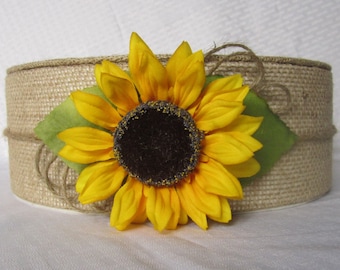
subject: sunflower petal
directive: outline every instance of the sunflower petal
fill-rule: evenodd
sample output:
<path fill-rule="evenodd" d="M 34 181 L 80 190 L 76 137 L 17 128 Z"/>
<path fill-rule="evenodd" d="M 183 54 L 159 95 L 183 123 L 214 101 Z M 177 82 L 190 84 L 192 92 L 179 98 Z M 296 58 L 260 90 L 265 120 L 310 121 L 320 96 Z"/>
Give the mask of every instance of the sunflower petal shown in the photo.
<path fill-rule="evenodd" d="M 98 85 L 100 89 L 102 89 L 101 80 L 101 74 L 104 73 L 110 73 L 111 62 L 106 60 L 103 60 L 101 64 L 96 64 L 95 67 L 95 76 L 97 84 Z"/>
<path fill-rule="evenodd" d="M 103 150 L 113 148 L 113 136 L 107 132 L 97 129 L 89 127 L 74 127 L 65 130 L 59 133 L 57 137 L 68 145 L 80 150 L 87 151 Z"/>
<path fill-rule="evenodd" d="M 198 108 L 195 113 L 194 118 L 198 129 L 206 131 L 209 131 L 225 127 L 232 122 L 241 114 L 245 107 L 241 103 L 237 102 L 233 102 L 222 100 L 215 100 L 208 104 L 203 107 Z"/>
<path fill-rule="evenodd" d="M 81 115 L 83 117 L 87 120 L 94 124 L 109 130 L 111 130 L 116 127 L 121 119 L 121 117 L 119 114 L 112 106 L 99 96 L 84 92 L 80 91 L 76 91 L 71 94 L 71 98 L 74 103 L 76 108 Z"/>
<path fill-rule="evenodd" d="M 168 76 L 169 87 L 170 86 L 174 86 L 176 79 L 179 67 L 183 64 L 183 62 L 186 58 L 192 54 L 192 51 L 189 44 L 186 42 L 182 42 L 181 44 L 167 62 L 166 69 Z"/>
<path fill-rule="evenodd" d="M 131 34 L 130 41 L 130 53 L 129 57 L 133 52 L 133 55 L 138 52 L 147 52 L 152 55 L 155 56 L 150 48 L 135 31 Z"/>
<path fill-rule="evenodd" d="M 166 229 L 168 229 L 172 230 L 177 228 L 181 214 L 181 208 L 179 198 L 176 190 L 174 189 L 176 188 L 169 188 L 170 194 L 170 202 L 172 210 L 172 215 L 166 227 Z"/>
<path fill-rule="evenodd" d="M 188 216 L 201 228 L 205 230 L 208 228 L 206 214 L 200 210 L 198 208 L 195 204 L 195 202 L 191 198 L 195 196 L 191 187 L 190 183 L 187 183 L 183 181 L 182 185 L 176 188 L 181 204 Z"/>
<path fill-rule="evenodd" d="M 198 51 L 185 59 L 178 68 L 177 76 L 176 77 L 176 81 L 174 85 L 172 101 L 174 103 L 180 107 L 185 109 L 195 102 L 199 96 L 203 88 L 205 81 L 204 58 L 202 51 Z"/>
<path fill-rule="evenodd" d="M 221 215 L 218 217 L 213 216 L 209 216 L 209 218 L 215 221 L 223 223 L 227 223 L 232 219 L 232 215 L 230 206 L 227 200 L 228 199 L 223 198 L 219 198 L 220 202 L 221 210 Z"/>
<path fill-rule="evenodd" d="M 158 231 L 164 230 L 168 223 L 173 213 L 172 208 L 171 210 L 170 192 L 168 188 L 158 188 L 150 187 L 148 194 L 146 206 L 146 211 L 148 218 L 150 221 Z"/>
<path fill-rule="evenodd" d="M 75 187 L 77 193 L 81 193 L 90 177 L 91 177 L 96 170 L 100 170 L 105 167 L 111 166 L 114 167 L 116 162 L 116 160 L 111 159 L 111 160 L 100 162 L 94 163 L 89 165 L 82 170 L 77 180 Z"/>
<path fill-rule="evenodd" d="M 240 116 L 236 118 L 233 122 L 228 125 L 220 130 L 220 131 L 227 132 L 240 132 L 249 135 L 253 135 L 257 130 L 260 126 L 263 120 L 263 117 L 256 117 L 245 115 L 240 115 Z"/>
<path fill-rule="evenodd" d="M 186 193 L 191 195 L 191 199 L 199 209 L 207 215 L 210 216 L 219 217 L 221 214 L 221 210 L 219 197 L 215 194 L 206 192 L 207 191 L 203 189 L 195 182 L 197 181 L 192 181 L 191 184 L 192 189 L 192 193 Z"/>
<path fill-rule="evenodd" d="M 245 97 L 249 91 L 249 86 L 242 86 L 243 80 L 240 74 L 235 75 L 221 78 L 213 81 L 207 86 L 202 94 L 202 98 L 201 102 L 203 106 L 209 102 L 214 99 L 221 99 L 229 101 L 235 101 L 242 102 Z"/>
<path fill-rule="evenodd" d="M 139 207 L 132 220 L 131 223 L 139 223 L 139 224 L 143 223 L 147 220 L 146 207 L 146 202 L 147 200 L 145 196 L 142 196 L 141 199 Z M 145 189 L 145 185 L 143 188 Z"/>
<path fill-rule="evenodd" d="M 132 80 L 126 72 L 116 65 L 109 62 L 110 67 L 108 71 L 102 72 L 96 76 L 100 76 L 100 82 L 101 88 L 106 97 L 116 106 L 121 115 L 125 115 L 129 111 L 134 108 L 139 104 L 138 95 Z"/>
<path fill-rule="evenodd" d="M 255 152 L 262 148 L 263 145 L 257 140 L 253 137 L 249 135 L 239 132 L 229 132 L 228 134 L 230 135 L 240 142 L 244 145 L 248 147 L 250 151 Z"/>
<path fill-rule="evenodd" d="M 201 107 L 201 108 L 214 101 L 215 100 L 222 100 L 232 102 L 238 102 L 242 104 L 244 98 L 248 92 L 248 87 L 245 86 L 231 91 L 220 91 L 219 93 L 213 94 L 202 95 L 202 97 L 197 107 Z"/>
<path fill-rule="evenodd" d="M 206 155 L 216 160 L 225 165 L 236 164 L 244 162 L 253 156 L 255 154 L 248 147 L 232 136 L 227 133 L 215 133 L 206 135 L 203 141 L 203 147 L 202 152 Z"/>
<path fill-rule="evenodd" d="M 79 197 L 79 201 L 83 204 L 87 204 L 106 199 L 114 194 L 119 189 L 126 174 L 125 170 L 114 160 L 109 161 L 96 163 L 88 166 L 83 170 L 79 176 L 76 186 L 76 190 L 80 193 Z"/>
<path fill-rule="evenodd" d="M 178 219 L 178 224 L 184 225 L 188 223 L 188 216 L 185 210 L 181 207 L 180 212 L 179 221 Z"/>
<path fill-rule="evenodd" d="M 238 179 L 233 175 L 221 164 L 213 159 L 209 159 L 209 161 L 205 163 L 199 163 L 196 168 L 195 175 L 195 180 L 197 183 L 204 191 L 221 196 L 233 199 L 242 199 L 243 195 L 242 187 Z"/>
<path fill-rule="evenodd" d="M 140 94 L 142 100 L 145 102 L 149 100 L 167 100 L 168 96 L 168 88 L 167 75 L 165 67 L 163 66 L 145 43 L 136 33 L 132 33 L 130 41 L 129 68 L 132 77 L 135 83 Z"/>
<path fill-rule="evenodd" d="M 113 158 L 114 156 L 112 148 L 101 150 L 85 151 L 87 150 L 80 150 L 74 147 L 69 145 L 65 145 L 59 152 L 58 155 L 63 158 L 72 162 L 78 163 L 81 164 L 88 164 L 100 161 L 103 161 L 108 160 Z"/>
<path fill-rule="evenodd" d="M 215 89 L 215 91 L 219 91 L 219 89 L 226 89 L 230 90 L 235 89 L 242 87 L 243 83 L 243 79 L 241 75 L 242 74 L 235 74 L 233 75 L 217 79 L 210 83 L 208 87 L 214 87 Z"/>
<path fill-rule="evenodd" d="M 137 180 L 129 177 L 127 181 L 117 192 L 115 196 L 110 218 L 110 222 L 111 226 L 115 227 L 119 230 L 123 230 L 127 228 L 128 225 L 132 222 L 139 210 L 143 194 L 143 184 Z"/>
<path fill-rule="evenodd" d="M 259 172 L 260 168 L 260 165 L 255 158 L 251 158 L 243 163 L 231 165 L 226 165 L 225 168 L 233 175 L 238 178 L 241 178 L 250 177 L 254 175 Z"/>

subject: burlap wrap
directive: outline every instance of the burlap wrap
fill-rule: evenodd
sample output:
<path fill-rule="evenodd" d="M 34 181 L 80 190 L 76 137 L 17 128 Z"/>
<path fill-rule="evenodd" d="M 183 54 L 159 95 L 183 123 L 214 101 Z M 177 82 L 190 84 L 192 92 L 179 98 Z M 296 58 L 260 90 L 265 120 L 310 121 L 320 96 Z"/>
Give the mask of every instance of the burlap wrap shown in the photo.
<path fill-rule="evenodd" d="M 332 138 L 334 131 L 332 123 L 332 81 L 331 68 L 326 64 L 309 60 L 274 57 L 260 57 L 266 74 L 254 87 L 259 94 L 267 99 L 270 106 L 281 118 L 300 138 L 293 148 L 279 160 L 269 173 L 244 188 L 244 200 L 230 202 L 234 211 L 247 211 L 278 207 L 305 202 L 316 199 L 326 193 L 331 188 Z M 10 165 L 11 186 L 14 193 L 21 198 L 34 203 L 58 208 L 71 209 L 75 207 L 83 211 L 109 210 L 111 201 L 97 204 L 93 206 L 83 206 L 77 203 L 74 185 L 77 175 L 66 167 L 60 160 L 55 158 L 34 136 L 33 129 L 51 110 L 62 102 L 72 91 L 95 85 L 94 64 L 99 62 L 104 58 L 52 60 L 27 64 L 10 68 L 6 80 L 7 107 L 8 113 L 8 128 L 5 133 L 8 137 Z M 225 75 L 240 73 L 245 77 L 246 83 L 251 84 L 259 75 L 258 69 L 247 55 L 236 55 L 221 64 L 215 73 Z M 127 70 L 127 58 L 123 56 L 105 57 Z M 214 66 L 223 56 L 214 55 L 205 61 L 207 70 Z M 169 56 L 159 55 L 160 60 L 165 63 Z M 35 156 L 39 161 L 36 167 Z"/>

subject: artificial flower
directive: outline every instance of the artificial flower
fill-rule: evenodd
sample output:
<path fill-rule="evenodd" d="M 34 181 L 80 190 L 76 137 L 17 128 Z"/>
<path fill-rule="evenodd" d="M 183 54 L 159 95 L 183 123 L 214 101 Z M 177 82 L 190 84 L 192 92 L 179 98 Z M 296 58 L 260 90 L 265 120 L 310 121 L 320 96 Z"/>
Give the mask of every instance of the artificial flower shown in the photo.
<path fill-rule="evenodd" d="M 61 157 L 73 162 L 87 165 L 81 172 L 76 184 L 80 202 L 86 204 L 114 197 L 110 220 L 111 225 L 122 231 L 132 223 L 143 223 L 148 219 L 157 230 L 176 229 L 179 224 L 186 224 L 189 218 L 204 230 L 208 228 L 207 218 L 224 223 L 230 222 L 232 216 L 228 199 L 242 199 L 243 193 L 238 177 L 248 177 L 256 174 L 261 167 L 254 157 L 254 153 L 262 147 L 261 143 L 252 137 L 261 124 L 262 117 L 255 117 L 242 114 L 245 108 L 244 100 L 250 88 L 244 84 L 240 74 L 217 79 L 205 86 L 204 56 L 202 51 L 192 52 L 188 42 L 182 43 L 164 66 L 140 37 L 134 32 L 130 39 L 129 68 L 128 73 L 107 60 L 95 66 L 95 75 L 97 83 L 104 95 L 103 97 L 77 90 L 70 95 L 79 114 L 84 118 L 95 125 L 95 127 L 73 127 L 59 133 L 58 138 L 65 143 L 59 153 Z"/>

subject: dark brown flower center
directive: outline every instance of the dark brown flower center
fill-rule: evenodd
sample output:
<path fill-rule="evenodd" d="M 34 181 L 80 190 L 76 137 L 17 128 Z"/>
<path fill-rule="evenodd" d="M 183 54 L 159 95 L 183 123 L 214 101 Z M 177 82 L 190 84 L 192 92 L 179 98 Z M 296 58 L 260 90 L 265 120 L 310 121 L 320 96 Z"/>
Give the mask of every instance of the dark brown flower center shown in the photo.
<path fill-rule="evenodd" d="M 187 111 L 178 107 L 171 103 L 164 101 L 149 101 L 140 105 L 126 115 L 120 122 L 114 133 L 114 153 L 119 162 L 129 173 L 133 177 L 148 185 L 160 187 L 165 186 L 173 186 L 184 178 L 193 171 L 197 164 L 200 151 L 200 143 L 203 137 L 203 133 L 198 130 L 192 117 Z"/>

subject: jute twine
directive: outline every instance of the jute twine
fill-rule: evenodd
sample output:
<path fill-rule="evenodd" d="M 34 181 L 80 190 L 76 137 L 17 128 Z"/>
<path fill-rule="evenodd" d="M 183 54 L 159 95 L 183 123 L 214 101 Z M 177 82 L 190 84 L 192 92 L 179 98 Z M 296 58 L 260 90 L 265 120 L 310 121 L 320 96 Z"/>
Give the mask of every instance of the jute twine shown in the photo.
<path fill-rule="evenodd" d="M 278 57 L 258 57 L 245 46 L 238 44 L 228 44 L 212 50 L 205 55 L 205 62 L 207 74 L 229 75 L 240 72 L 246 81 L 259 95 L 265 98 L 273 111 L 278 114 L 291 130 L 299 136 L 299 140 L 291 150 L 283 156 L 268 173 L 244 188 L 244 200 L 231 202 L 232 211 L 248 211 L 279 207 L 311 201 L 325 194 L 331 188 L 332 144 L 332 137 L 335 131 L 332 122 L 332 80 L 331 67 L 324 63 L 309 60 Z M 14 193 L 21 198 L 34 203 L 62 209 L 76 209 L 86 212 L 105 212 L 111 209 L 112 199 L 89 205 L 82 205 L 78 203 L 74 186 L 78 175 L 66 166 L 59 158 L 54 155 L 35 137 L 33 130 L 37 124 L 57 106 L 67 98 L 72 91 L 95 85 L 94 65 L 105 59 L 112 61 L 125 70 L 128 68 L 126 55 L 92 58 L 51 60 L 20 65 L 8 69 L 6 84 L 8 119 L 8 127 L 5 131 L 9 145 L 11 186 Z M 240 47 L 246 51 L 226 55 L 215 55 L 216 52 L 229 47 Z M 166 63 L 169 55 L 158 55 L 161 62 Z"/>

